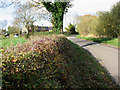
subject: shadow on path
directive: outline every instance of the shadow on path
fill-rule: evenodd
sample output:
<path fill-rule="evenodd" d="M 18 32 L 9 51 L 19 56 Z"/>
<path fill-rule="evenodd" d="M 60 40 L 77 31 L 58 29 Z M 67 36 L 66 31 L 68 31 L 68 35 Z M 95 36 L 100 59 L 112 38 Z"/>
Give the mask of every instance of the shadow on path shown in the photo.
<path fill-rule="evenodd" d="M 78 40 L 80 41 L 75 41 L 78 42 L 89 42 L 86 40 Z"/>
<path fill-rule="evenodd" d="M 91 43 L 89 43 L 85 45 L 80 46 L 83 47 L 84 47 L 92 45 L 98 44 L 100 43 L 93 42 Z"/>

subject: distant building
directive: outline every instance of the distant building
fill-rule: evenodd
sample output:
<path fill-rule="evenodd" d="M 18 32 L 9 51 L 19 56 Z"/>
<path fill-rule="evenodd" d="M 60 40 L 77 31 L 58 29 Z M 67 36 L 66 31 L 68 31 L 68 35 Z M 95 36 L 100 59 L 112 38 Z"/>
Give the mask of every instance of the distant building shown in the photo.
<path fill-rule="evenodd" d="M 28 31 L 26 27 L 24 26 L 22 30 L 22 34 L 27 33 L 28 33 Z"/>
<path fill-rule="evenodd" d="M 53 30 L 53 27 L 41 26 L 35 26 L 33 27 L 36 33 L 37 32 L 48 32 Z M 25 26 L 22 30 L 22 33 L 29 33 L 27 32 L 32 33 L 33 31 L 31 27 L 31 26 L 28 27 L 28 31 L 26 27 Z"/>

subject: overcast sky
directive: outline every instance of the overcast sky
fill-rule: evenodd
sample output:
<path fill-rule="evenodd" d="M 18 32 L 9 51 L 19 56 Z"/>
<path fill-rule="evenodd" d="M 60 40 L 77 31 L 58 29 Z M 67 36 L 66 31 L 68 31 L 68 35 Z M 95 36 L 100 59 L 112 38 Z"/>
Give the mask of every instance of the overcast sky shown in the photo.
<path fill-rule="evenodd" d="M 93 14 L 93 15 L 98 11 L 109 11 L 111 9 L 112 5 L 119 1 L 120 1 L 120 0 L 73 0 L 72 3 L 74 5 L 71 9 L 70 7 L 69 10 L 67 14 L 65 14 L 64 21 L 64 27 L 71 22 L 73 22 L 73 20 L 74 16 L 78 15 Z M 0 20 L 7 20 L 8 22 L 8 26 L 11 25 L 12 21 L 14 17 L 13 13 L 14 11 L 14 7 L 12 6 L 9 7 L 1 9 L 0 7 Z M 36 21 L 36 24 L 41 25 L 46 25 L 44 26 L 51 25 L 48 21 L 42 21 L 37 23 Z"/>

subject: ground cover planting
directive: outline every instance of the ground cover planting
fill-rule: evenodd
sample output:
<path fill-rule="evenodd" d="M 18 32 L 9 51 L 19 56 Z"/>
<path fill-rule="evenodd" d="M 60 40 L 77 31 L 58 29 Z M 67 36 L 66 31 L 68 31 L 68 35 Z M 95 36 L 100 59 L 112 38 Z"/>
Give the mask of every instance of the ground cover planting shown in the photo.
<path fill-rule="evenodd" d="M 30 36 L 30 37 L 27 42 L 23 44 L 19 44 L 14 47 L 12 46 L 8 49 L 2 52 L 2 77 L 3 89 L 18 89 L 16 88 L 25 89 L 29 89 L 50 88 L 92 88 L 90 87 L 99 88 L 97 87 L 104 88 L 114 88 L 118 87 L 107 72 L 105 70 L 95 59 L 95 58 L 82 48 L 75 44 L 70 41 L 63 36 L 49 35 L 51 36 L 45 36 L 40 35 L 42 36 Z"/>
<path fill-rule="evenodd" d="M 96 38 L 90 37 L 82 37 L 79 35 L 78 35 L 75 37 L 82 39 L 88 40 L 100 43 L 105 43 L 103 44 L 114 46 L 120 48 L 120 43 L 119 45 L 120 39 L 118 38 L 110 38 L 100 37 Z"/>

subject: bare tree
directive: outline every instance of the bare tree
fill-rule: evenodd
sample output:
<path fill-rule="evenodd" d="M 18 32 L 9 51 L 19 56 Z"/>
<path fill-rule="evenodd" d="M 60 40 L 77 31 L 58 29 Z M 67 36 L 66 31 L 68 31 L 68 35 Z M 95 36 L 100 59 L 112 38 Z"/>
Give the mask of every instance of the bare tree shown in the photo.
<path fill-rule="evenodd" d="M 33 24 L 37 19 L 36 15 L 35 10 L 30 2 L 26 2 L 25 4 L 21 4 L 16 7 L 15 17 L 14 21 L 14 25 L 18 25 L 20 27 L 22 25 L 26 26 L 28 29 L 29 26 L 33 26 Z"/>
<path fill-rule="evenodd" d="M 36 19 L 34 16 L 33 10 L 31 9 L 33 9 L 30 3 L 27 3 L 22 5 L 20 4 L 16 10 L 15 14 L 16 14 L 15 18 L 22 21 L 20 22 L 24 25 L 29 25 L 37 20 Z"/>
<path fill-rule="evenodd" d="M 20 0 L 1 0 L 0 3 L 0 8 L 5 8 L 10 6 L 14 4 L 19 4 L 20 2 Z"/>

